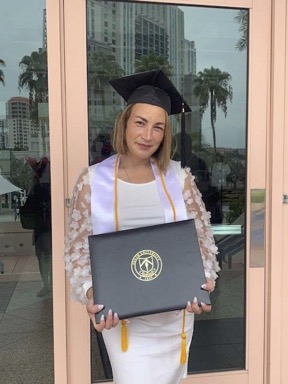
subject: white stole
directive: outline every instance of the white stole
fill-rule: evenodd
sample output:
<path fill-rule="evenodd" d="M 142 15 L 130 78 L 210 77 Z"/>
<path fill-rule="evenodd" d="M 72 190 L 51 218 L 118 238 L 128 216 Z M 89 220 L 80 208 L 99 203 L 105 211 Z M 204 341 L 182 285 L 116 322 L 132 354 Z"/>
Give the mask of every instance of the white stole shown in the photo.
<path fill-rule="evenodd" d="M 115 175 L 117 178 L 119 162 L 116 164 L 118 157 L 117 155 L 113 155 L 95 166 L 91 187 L 91 208 L 92 218 L 93 234 L 98 234 L 112 232 L 116 231 L 115 208 L 115 187 L 117 187 L 117 183 L 115 183 Z M 171 163 L 165 175 L 160 172 L 153 158 L 151 164 L 155 178 L 161 202 L 164 210 L 166 223 L 183 220 L 187 220 L 187 213 L 181 189 L 176 175 Z M 177 216 L 174 217 L 173 207 Z"/>

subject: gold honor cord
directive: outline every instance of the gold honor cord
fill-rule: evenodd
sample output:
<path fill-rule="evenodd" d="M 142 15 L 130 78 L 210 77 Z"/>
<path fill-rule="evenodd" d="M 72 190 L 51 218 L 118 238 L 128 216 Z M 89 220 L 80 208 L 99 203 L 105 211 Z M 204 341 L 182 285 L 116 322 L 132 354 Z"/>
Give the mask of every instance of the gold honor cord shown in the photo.
<path fill-rule="evenodd" d="M 163 188 L 169 202 L 171 206 L 173 213 L 173 219 L 175 223 L 176 220 L 176 212 L 175 207 L 171 198 L 166 187 L 161 170 L 159 168 L 160 177 L 162 185 Z"/>
<path fill-rule="evenodd" d="M 118 204 L 118 171 L 120 155 L 117 155 L 114 167 L 114 206 L 115 226 L 115 230 L 119 232 L 119 227 Z M 187 361 L 186 342 L 185 324 L 186 316 L 186 311 L 184 308 L 183 313 L 182 327 L 181 338 L 181 349 L 180 362 L 183 366 Z M 124 319 L 121 322 L 121 348 L 124 353 L 128 350 L 128 340 L 127 323 Z M 176 210 L 172 200 L 166 187 L 164 179 L 161 170 L 158 168 L 163 189 L 170 204 L 173 212 L 173 219 L 175 223 L 177 217 L 176 214 Z"/>
<path fill-rule="evenodd" d="M 182 327 L 181 340 L 181 351 L 180 360 L 180 364 L 183 365 L 185 364 L 187 359 L 186 344 L 186 338 L 185 327 L 186 315 L 186 311 L 184 308 L 183 313 Z"/>
<path fill-rule="evenodd" d="M 119 155 L 117 155 L 114 167 L 114 206 L 115 226 L 115 231 L 119 231 L 119 227 L 118 206 L 118 173 Z M 121 348 L 124 353 L 128 350 L 128 344 L 127 327 L 127 323 L 125 320 L 121 320 Z"/>
<path fill-rule="evenodd" d="M 114 207 L 115 225 L 115 230 L 118 231 L 119 231 L 119 226 L 118 207 L 118 168 L 119 160 L 119 156 L 118 154 L 115 161 L 114 172 Z"/>

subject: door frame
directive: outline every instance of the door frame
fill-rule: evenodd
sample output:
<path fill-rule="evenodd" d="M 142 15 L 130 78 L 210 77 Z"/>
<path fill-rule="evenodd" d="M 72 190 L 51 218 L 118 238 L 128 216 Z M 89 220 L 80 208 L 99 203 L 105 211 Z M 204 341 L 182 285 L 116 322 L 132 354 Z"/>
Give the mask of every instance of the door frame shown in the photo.
<path fill-rule="evenodd" d="M 288 149 L 287 118 L 288 103 L 285 94 L 288 87 L 288 81 L 285 75 L 288 69 L 285 54 L 287 50 L 287 0 L 200 0 L 160 1 L 164 3 L 243 8 L 250 8 L 249 46 L 248 131 L 247 143 L 248 155 L 247 197 L 253 189 L 266 189 L 265 256 L 265 267 L 253 264 L 253 254 L 250 250 L 250 217 L 251 205 L 248 197 L 247 204 L 246 337 L 246 370 L 190 375 L 184 383 L 202 384 L 231 383 L 237 384 L 280 383 L 280 378 L 288 378 L 287 365 L 278 357 L 288 350 L 288 336 L 283 325 L 288 319 L 286 307 L 279 313 L 282 298 L 287 300 L 287 290 L 282 289 L 285 281 L 284 266 L 288 267 L 284 252 L 287 241 L 283 231 L 288 227 L 288 206 L 283 207 L 281 198 L 284 190 L 288 191 L 288 173 L 284 160 L 288 160 L 284 147 Z M 69 384 L 90 383 L 90 326 L 85 307 L 70 301 L 69 287 L 66 281 L 63 261 L 65 228 L 69 209 L 65 204 L 70 195 L 76 179 L 83 167 L 88 165 L 88 132 L 86 68 L 86 0 L 47 0 L 47 23 L 49 90 L 49 111 L 50 121 L 53 234 L 53 275 L 55 384 Z"/>

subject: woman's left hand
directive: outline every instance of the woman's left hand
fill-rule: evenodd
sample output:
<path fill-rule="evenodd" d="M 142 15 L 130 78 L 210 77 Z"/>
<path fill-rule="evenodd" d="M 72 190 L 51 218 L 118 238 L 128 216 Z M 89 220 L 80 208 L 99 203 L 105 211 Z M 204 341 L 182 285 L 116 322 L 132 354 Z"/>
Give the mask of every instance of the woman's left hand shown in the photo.
<path fill-rule="evenodd" d="M 202 311 L 206 312 L 210 312 L 212 308 L 212 306 L 201 302 L 200 305 L 200 307 L 197 299 L 195 296 L 192 303 L 190 302 L 187 303 L 186 310 L 191 313 L 200 314 L 202 313 Z M 215 284 L 213 280 L 207 279 L 206 283 L 202 285 L 202 288 L 210 293 L 214 290 L 215 286 Z"/>

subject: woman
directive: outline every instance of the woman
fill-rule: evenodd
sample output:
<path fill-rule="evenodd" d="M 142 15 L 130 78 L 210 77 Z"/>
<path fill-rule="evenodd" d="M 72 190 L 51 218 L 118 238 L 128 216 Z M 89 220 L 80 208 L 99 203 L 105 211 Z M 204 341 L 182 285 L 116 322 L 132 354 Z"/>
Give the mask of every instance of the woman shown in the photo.
<path fill-rule="evenodd" d="M 111 311 L 96 325 L 95 314 L 103 309 L 103 303 L 94 304 L 92 288 L 87 235 L 164 223 L 172 220 L 168 212 L 172 206 L 176 213 L 180 211 L 179 206 L 183 204 L 185 212 L 178 215 L 176 220 L 191 218 L 195 219 L 207 282 L 203 288 L 211 292 L 214 288 L 219 268 L 216 259 L 217 252 L 210 227 L 209 217 L 189 169 L 182 169 L 179 163 L 170 160 L 171 150 L 171 129 L 169 124 L 168 115 L 191 109 L 183 101 L 181 96 L 167 77 L 160 71 L 151 71 L 114 80 L 110 83 L 124 99 L 128 105 L 118 117 L 115 126 L 113 137 L 113 145 L 116 155 L 84 170 L 80 176 L 74 191 L 72 212 L 66 251 L 66 266 L 74 294 L 78 300 L 86 304 L 87 311 L 97 331 L 102 332 L 112 367 L 114 383 L 121 384 L 139 383 L 178 384 L 187 374 L 187 360 L 179 361 L 181 346 L 181 332 L 184 319 L 188 353 L 193 333 L 194 313 L 199 314 L 203 311 L 210 311 L 211 307 L 204 304 L 198 305 L 197 298 L 192 298 L 187 304 L 186 311 L 163 313 L 129 319 L 128 328 L 129 347 L 125 353 L 120 349 L 121 328 L 117 314 Z M 171 197 L 168 204 L 164 203 L 163 190 Z M 107 195 L 113 198 L 114 204 L 107 204 Z M 178 186 L 172 191 L 170 187 L 171 181 Z"/>

